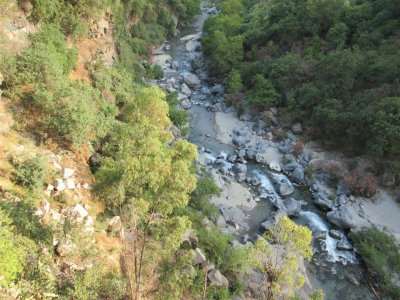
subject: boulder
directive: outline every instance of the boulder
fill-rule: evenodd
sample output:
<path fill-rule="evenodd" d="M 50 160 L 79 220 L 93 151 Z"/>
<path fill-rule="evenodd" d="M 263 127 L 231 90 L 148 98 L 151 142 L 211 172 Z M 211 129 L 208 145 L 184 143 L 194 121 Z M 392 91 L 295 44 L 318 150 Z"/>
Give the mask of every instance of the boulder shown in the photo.
<path fill-rule="evenodd" d="M 329 235 L 333 238 L 339 240 L 342 238 L 342 233 L 338 230 L 332 229 L 329 231 Z"/>
<path fill-rule="evenodd" d="M 352 251 L 353 248 L 352 245 L 347 242 L 342 241 L 338 241 L 336 247 L 338 250 L 343 251 Z"/>
<path fill-rule="evenodd" d="M 280 176 L 278 177 L 273 177 L 272 180 L 276 189 L 281 196 L 287 196 L 294 192 L 294 188 L 290 181 L 284 176 Z"/>
<path fill-rule="evenodd" d="M 184 83 L 188 85 L 191 88 L 197 88 L 200 84 L 201 82 L 199 78 L 195 75 L 191 73 L 188 73 L 184 75 L 183 78 Z"/>
<path fill-rule="evenodd" d="M 224 89 L 222 84 L 217 84 L 213 86 L 211 92 L 212 90 L 212 93 L 216 94 L 220 94 L 224 93 Z"/>
<path fill-rule="evenodd" d="M 235 163 L 238 157 L 237 155 L 231 155 L 229 156 L 228 156 L 227 160 L 232 163 Z"/>
<path fill-rule="evenodd" d="M 198 239 L 196 235 L 196 231 L 193 229 L 187 229 L 184 234 L 183 239 L 183 243 L 188 245 L 189 247 L 194 244 L 197 244 L 199 240 Z"/>
<path fill-rule="evenodd" d="M 253 126 L 253 130 L 257 132 L 260 131 L 264 130 L 266 127 L 266 123 L 263 121 L 259 119 L 258 119 Z"/>
<path fill-rule="evenodd" d="M 321 240 L 325 240 L 327 236 L 327 232 L 326 231 L 318 230 L 314 232 L 313 231 L 313 235 L 315 239 Z"/>
<path fill-rule="evenodd" d="M 69 190 L 75 189 L 76 187 L 74 180 L 71 178 L 69 178 L 64 181 L 65 183 L 66 188 Z"/>
<path fill-rule="evenodd" d="M 79 221 L 81 221 L 86 217 L 88 216 L 88 211 L 80 204 L 78 204 L 73 207 L 74 208 L 69 209 L 70 216 L 75 218 Z"/>
<path fill-rule="evenodd" d="M 246 174 L 242 173 L 239 173 L 238 175 L 237 173 L 235 177 L 236 179 L 239 183 L 243 183 L 246 179 Z"/>
<path fill-rule="evenodd" d="M 67 168 L 63 168 L 62 173 L 63 179 L 67 179 L 73 176 L 75 172 L 73 169 Z"/>
<path fill-rule="evenodd" d="M 246 151 L 246 158 L 249 160 L 255 160 L 257 155 L 257 150 L 256 150 L 253 148 L 248 148 Z"/>
<path fill-rule="evenodd" d="M 280 165 L 278 161 L 272 161 L 269 163 L 269 167 L 272 171 L 273 170 L 277 172 L 281 172 L 281 170 L 282 170 Z"/>
<path fill-rule="evenodd" d="M 278 125 L 278 121 L 274 114 L 272 113 L 274 112 L 268 111 L 264 113 L 265 120 L 266 120 L 268 124 L 277 125 Z"/>
<path fill-rule="evenodd" d="M 290 150 L 290 146 L 286 145 L 278 145 L 277 147 L 280 153 L 281 152 L 282 154 L 286 154 L 290 153 L 291 149 Z"/>
<path fill-rule="evenodd" d="M 187 110 L 191 108 L 192 106 L 191 102 L 189 100 L 185 99 L 186 100 L 181 101 L 180 105 L 183 109 Z"/>
<path fill-rule="evenodd" d="M 296 123 L 295 124 L 291 126 L 291 129 L 294 134 L 299 135 L 303 133 L 303 131 L 301 123 L 298 122 Z"/>
<path fill-rule="evenodd" d="M 250 137 L 246 135 L 242 135 L 244 136 L 237 136 L 232 139 L 232 143 L 238 146 L 239 147 L 243 147 L 250 141 Z"/>
<path fill-rule="evenodd" d="M 286 164 L 284 167 L 285 170 L 291 172 L 295 170 L 296 168 L 300 166 L 299 164 L 295 162 L 291 162 L 291 163 Z"/>
<path fill-rule="evenodd" d="M 326 211 L 327 210 L 331 210 L 333 206 L 333 201 L 329 200 L 325 195 L 321 193 L 316 193 L 318 194 L 314 195 L 314 201 L 313 199 L 314 204 L 320 208 L 321 209 Z"/>
<path fill-rule="evenodd" d="M 292 198 L 288 198 L 290 199 L 283 200 L 283 206 L 282 208 L 288 216 L 299 216 L 301 209 L 302 203 Z"/>
<path fill-rule="evenodd" d="M 298 166 L 291 172 L 289 176 L 295 181 L 295 182 L 300 183 L 304 182 L 305 172 L 304 168 L 302 166 Z"/>
<path fill-rule="evenodd" d="M 327 213 L 327 220 L 332 224 L 336 226 L 341 229 L 350 229 L 355 227 L 352 217 L 350 213 L 346 207 L 340 207 L 339 209 L 335 211 L 331 211 Z"/>
<path fill-rule="evenodd" d="M 218 270 L 216 270 L 214 269 L 209 272 L 207 276 L 209 281 L 210 281 L 210 286 L 219 286 L 228 287 L 229 285 L 229 283 L 225 276 Z"/>
<path fill-rule="evenodd" d="M 177 96 L 178 101 L 187 100 L 188 98 L 188 96 L 182 93 L 178 93 L 178 98 Z"/>
<path fill-rule="evenodd" d="M 313 159 L 309 161 L 309 166 L 314 170 L 319 170 L 323 169 L 324 165 L 324 163 L 325 163 L 323 159 Z"/>
<path fill-rule="evenodd" d="M 191 91 L 189 87 L 184 83 L 183 83 L 181 87 L 181 93 L 189 97 L 191 95 Z"/>
<path fill-rule="evenodd" d="M 201 93 L 205 95 L 211 95 L 211 90 L 207 87 L 202 87 L 201 89 Z"/>
<path fill-rule="evenodd" d="M 55 179 L 54 184 L 53 182 L 54 187 L 57 191 L 61 191 L 65 190 L 66 187 L 63 180 L 61 179 Z"/>
<path fill-rule="evenodd" d="M 237 154 L 239 158 L 245 157 L 246 153 L 246 150 L 242 149 L 240 150 L 239 150 Z"/>
<path fill-rule="evenodd" d="M 244 213 L 240 208 L 232 206 L 224 205 L 219 205 L 219 208 L 223 215 L 224 220 L 228 223 L 232 224 L 233 225 L 237 224 L 240 225 L 244 225 L 246 217 Z"/>
<path fill-rule="evenodd" d="M 247 166 L 245 164 L 241 164 L 237 163 L 238 164 L 235 164 L 233 168 L 233 172 L 237 174 L 239 173 L 243 173 L 246 174 L 247 172 Z"/>
<path fill-rule="evenodd" d="M 194 265 L 199 265 L 205 263 L 207 259 L 206 258 L 205 256 L 199 248 L 196 248 L 194 251 L 194 256 L 193 261 Z"/>

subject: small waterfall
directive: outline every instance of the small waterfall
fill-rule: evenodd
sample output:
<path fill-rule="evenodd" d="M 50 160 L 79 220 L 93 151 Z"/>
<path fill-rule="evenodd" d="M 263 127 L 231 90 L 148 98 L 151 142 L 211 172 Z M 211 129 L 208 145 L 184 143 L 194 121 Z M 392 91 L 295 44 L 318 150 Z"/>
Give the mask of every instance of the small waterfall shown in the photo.
<path fill-rule="evenodd" d="M 308 211 L 302 211 L 299 216 L 306 220 L 307 224 L 313 232 L 326 232 L 326 239 L 319 241 L 325 245 L 325 250 L 328 255 L 328 261 L 333 262 L 342 262 L 343 264 L 350 263 L 357 263 L 357 260 L 354 251 L 343 251 L 337 250 L 336 246 L 338 241 L 329 235 L 329 229 L 330 229 L 323 219 L 315 213 Z M 346 237 L 343 234 L 342 241 L 349 243 Z"/>
<path fill-rule="evenodd" d="M 268 177 L 268 176 L 262 173 L 258 170 L 254 170 L 253 172 L 259 179 L 261 183 L 261 188 L 262 186 L 263 192 L 259 194 L 261 195 L 259 196 L 267 198 L 271 197 L 277 199 L 282 199 L 276 191 L 272 183 Z"/>

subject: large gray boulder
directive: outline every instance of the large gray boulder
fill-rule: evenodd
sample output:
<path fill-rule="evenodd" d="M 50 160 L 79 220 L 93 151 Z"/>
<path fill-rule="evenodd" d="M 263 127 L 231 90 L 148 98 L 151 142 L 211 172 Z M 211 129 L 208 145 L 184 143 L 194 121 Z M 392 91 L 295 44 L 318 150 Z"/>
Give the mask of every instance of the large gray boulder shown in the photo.
<path fill-rule="evenodd" d="M 338 210 L 329 212 L 327 214 L 327 220 L 332 224 L 342 229 L 350 229 L 355 227 L 352 217 L 350 213 L 346 207 L 340 207 Z"/>
<path fill-rule="evenodd" d="M 279 195 L 283 197 L 291 194 L 294 192 L 294 188 L 291 182 L 285 177 L 273 177 L 272 180 L 277 191 L 278 191 Z"/>
<path fill-rule="evenodd" d="M 194 254 L 193 263 L 195 265 L 197 265 L 205 263 L 207 259 L 206 258 L 205 256 L 199 248 L 197 248 L 194 250 Z"/>
<path fill-rule="evenodd" d="M 301 123 L 298 122 L 294 124 L 291 128 L 292 132 L 297 135 L 299 135 L 303 133 L 303 131 Z"/>
<path fill-rule="evenodd" d="M 229 283 L 225 276 L 218 270 L 211 270 L 208 274 L 207 276 L 209 281 L 210 281 L 210 286 L 219 286 L 228 287 L 229 285 Z"/>
<path fill-rule="evenodd" d="M 296 200 L 293 198 L 288 198 L 290 199 L 283 200 L 283 205 L 282 209 L 285 211 L 288 216 L 299 216 L 301 209 L 302 204 L 301 202 Z"/>
<path fill-rule="evenodd" d="M 250 137 L 246 135 L 242 135 L 244 136 L 236 136 L 232 139 L 232 143 L 238 146 L 239 147 L 244 147 L 249 141 L 250 143 Z"/>
<path fill-rule="evenodd" d="M 195 75 L 191 73 L 188 73 L 184 75 L 183 78 L 184 83 L 186 84 L 191 88 L 197 88 L 200 84 L 201 83 L 199 78 Z"/>
<path fill-rule="evenodd" d="M 241 173 L 246 174 L 247 172 L 247 166 L 245 164 L 241 164 L 237 163 L 238 164 L 235 164 L 233 168 L 233 172 L 237 174 Z"/>
<path fill-rule="evenodd" d="M 181 107 L 186 110 L 190 109 L 192 106 L 191 102 L 189 100 L 185 99 L 186 100 L 182 100 L 180 104 Z"/>
<path fill-rule="evenodd" d="M 181 87 L 181 93 L 182 93 L 187 96 L 189 97 L 191 95 L 191 91 L 189 87 L 184 83 L 183 83 Z"/>
<path fill-rule="evenodd" d="M 296 182 L 298 183 L 302 183 L 304 182 L 305 172 L 304 168 L 302 166 L 298 166 L 291 172 L 289 176 Z"/>
<path fill-rule="evenodd" d="M 322 194 L 323 193 L 319 193 L 315 195 L 314 196 L 314 201 L 313 199 L 314 204 L 320 208 L 321 209 L 326 211 L 327 210 L 331 210 L 333 206 L 333 201 L 329 200 L 326 195 Z"/>

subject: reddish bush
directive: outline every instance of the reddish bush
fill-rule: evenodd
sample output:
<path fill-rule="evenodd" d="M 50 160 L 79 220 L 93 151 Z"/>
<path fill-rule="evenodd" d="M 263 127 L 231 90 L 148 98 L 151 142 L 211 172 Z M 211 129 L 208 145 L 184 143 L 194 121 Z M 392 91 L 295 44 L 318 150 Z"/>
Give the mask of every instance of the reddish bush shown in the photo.
<path fill-rule="evenodd" d="M 330 161 L 324 165 L 324 171 L 328 174 L 331 179 L 337 181 L 343 176 L 344 168 L 343 164 L 341 162 L 335 161 Z"/>
<path fill-rule="evenodd" d="M 355 194 L 357 195 L 370 197 L 374 195 L 377 191 L 377 181 L 375 177 L 372 173 L 367 172 L 364 176 L 360 175 L 356 170 L 345 176 L 345 183 L 348 188 Z"/>
<path fill-rule="evenodd" d="M 302 154 L 304 150 L 304 144 L 301 142 L 297 142 L 293 144 L 292 145 L 293 151 L 296 157 L 297 156 L 298 156 Z"/>

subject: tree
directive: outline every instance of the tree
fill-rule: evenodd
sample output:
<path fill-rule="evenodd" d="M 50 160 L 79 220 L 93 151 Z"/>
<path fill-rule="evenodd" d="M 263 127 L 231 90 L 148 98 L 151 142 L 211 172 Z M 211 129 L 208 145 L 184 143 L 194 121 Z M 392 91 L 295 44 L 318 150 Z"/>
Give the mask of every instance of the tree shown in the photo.
<path fill-rule="evenodd" d="M 301 288 L 304 283 L 304 279 L 299 266 L 299 260 L 306 259 L 310 259 L 312 254 L 311 247 L 312 233 L 308 228 L 296 224 L 287 217 L 281 217 L 276 226 L 265 235 L 265 239 L 260 239 L 255 245 L 254 254 L 258 262 L 258 269 L 264 274 L 267 290 L 265 296 L 266 299 L 278 299 L 282 298 L 287 299 L 294 296 L 295 291 Z"/>
<path fill-rule="evenodd" d="M 240 72 L 236 70 L 232 70 L 229 74 L 227 80 L 227 92 L 230 93 L 237 93 L 242 91 L 243 87 Z"/>
<path fill-rule="evenodd" d="M 258 107 L 267 106 L 274 106 L 278 104 L 279 96 L 274 87 L 272 83 L 261 75 L 259 74 L 254 77 L 253 83 L 253 87 L 250 91 L 246 93 L 245 98 L 246 101 L 249 105 Z"/>

